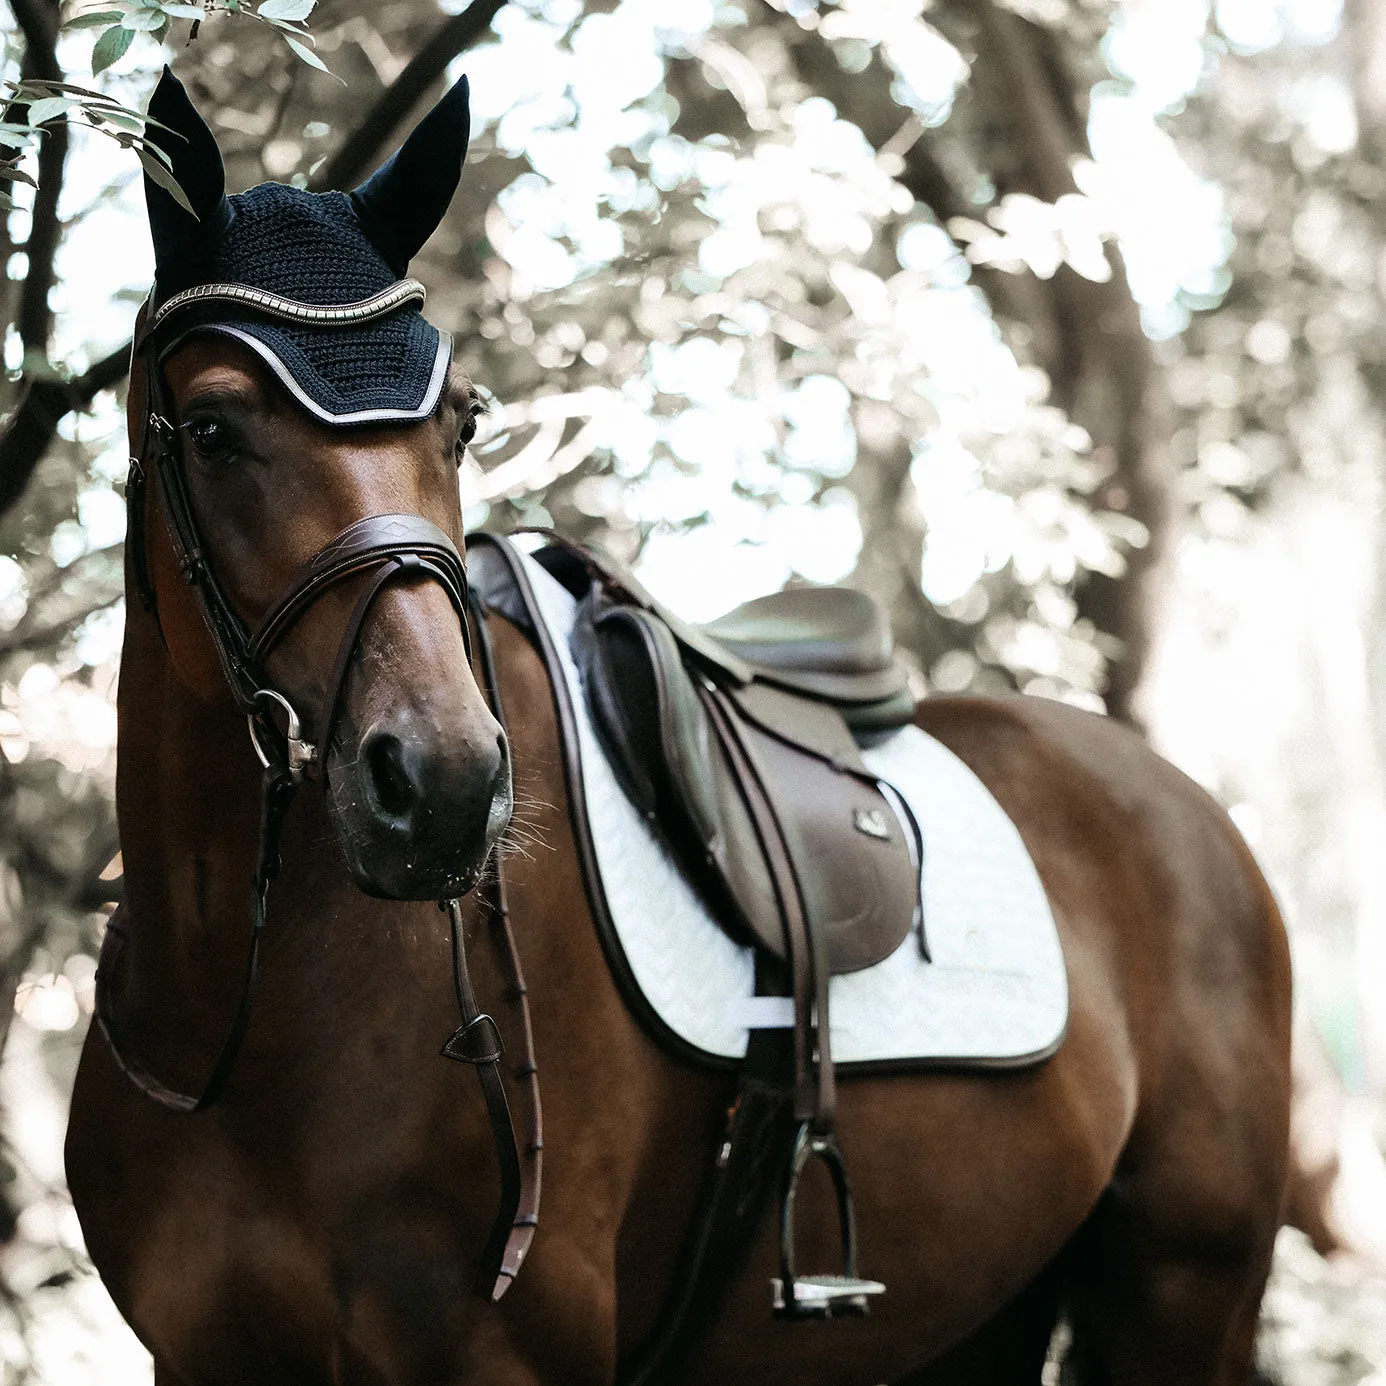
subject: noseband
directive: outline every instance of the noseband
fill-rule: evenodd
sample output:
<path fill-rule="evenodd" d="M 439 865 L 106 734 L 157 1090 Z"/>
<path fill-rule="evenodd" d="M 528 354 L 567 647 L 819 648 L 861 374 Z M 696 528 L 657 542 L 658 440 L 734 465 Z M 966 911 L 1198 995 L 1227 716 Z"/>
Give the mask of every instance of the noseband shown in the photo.
<path fill-rule="evenodd" d="M 142 308 L 133 353 L 145 363 L 143 433 L 137 455 L 132 457 L 127 485 L 128 539 L 134 583 L 141 605 L 159 621 L 157 597 L 150 575 L 145 524 L 152 478 L 179 571 L 194 589 L 231 693 L 247 717 L 252 745 L 263 767 L 259 847 L 253 885 L 251 942 L 236 1016 L 200 1094 L 186 1094 L 170 1088 L 124 1055 L 112 1033 L 110 978 L 127 928 L 118 913 L 109 923 L 97 977 L 96 1016 L 119 1067 L 141 1092 L 168 1108 L 189 1114 L 204 1111 L 220 1098 L 249 1027 L 269 886 L 278 873 L 280 827 L 299 784 L 311 771 L 325 777 L 325 763 L 352 660 L 373 602 L 391 581 L 418 575 L 441 584 L 460 621 L 468 663 L 473 653 L 468 613 L 472 602 L 463 557 L 447 533 L 416 513 L 363 517 L 344 529 L 298 569 L 252 633 L 227 598 L 212 569 L 190 497 L 152 331 L 181 309 L 222 301 L 288 320 L 330 327 L 359 323 L 380 316 L 425 293 L 417 281 L 405 280 L 367 301 L 331 306 L 300 304 L 242 284 L 207 284 L 170 299 L 152 315 Z M 455 985 L 463 1022 L 442 1049 L 443 1055 L 470 1063 L 478 1070 L 502 1168 L 501 1206 L 484 1259 L 481 1285 L 496 1300 L 518 1270 L 537 1220 L 537 1163 L 533 1158 L 523 1173 L 499 1068 L 502 1048 L 496 1024 L 478 1008 L 468 975 L 458 901 L 439 902 L 450 917 Z M 345 625 L 313 741 L 305 739 L 302 719 L 287 696 L 267 682 L 266 662 L 302 615 L 328 590 L 360 574 L 370 574 Z M 524 991 L 505 924 L 518 996 Z M 496 693 L 488 651 L 483 644 L 493 701 Z M 527 1008 L 521 1017 L 529 1049 Z M 498 911 L 506 916 L 502 884 Z"/>

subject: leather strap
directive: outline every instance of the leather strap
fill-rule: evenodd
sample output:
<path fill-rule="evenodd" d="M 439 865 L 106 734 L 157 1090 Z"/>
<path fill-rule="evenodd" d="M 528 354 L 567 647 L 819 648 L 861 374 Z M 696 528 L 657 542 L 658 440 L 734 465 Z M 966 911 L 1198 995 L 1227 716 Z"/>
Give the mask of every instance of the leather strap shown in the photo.
<path fill-rule="evenodd" d="M 407 557 L 416 560 L 417 569 L 438 580 L 465 626 L 467 586 L 462 558 L 450 537 L 431 522 L 416 514 L 388 514 L 366 517 L 347 527 L 300 567 L 248 643 L 245 656 L 250 668 L 261 670 L 267 657 L 296 621 L 328 587 L 394 558 Z"/>
<path fill-rule="evenodd" d="M 527 992 L 511 924 L 507 887 L 500 851 L 493 854 L 492 934 L 505 980 L 505 998 L 519 1027 L 520 1046 L 511 1077 L 520 1084 L 519 1099 L 524 1140 L 518 1152 L 513 1123 L 508 1126 L 508 1152 L 500 1155 L 502 1170 L 512 1163 L 518 1165 L 518 1187 L 512 1195 L 504 1192 L 482 1264 L 482 1289 L 495 1302 L 502 1297 L 519 1272 L 537 1230 L 542 1182 L 543 1127 L 538 1072 Z M 485 608 L 473 598 L 472 606 L 481 666 L 493 715 L 509 734 Z M 500 1106 L 487 1096 L 498 1153 L 503 1139 L 503 1130 L 497 1116 Z"/>
<path fill-rule="evenodd" d="M 744 796 L 770 874 L 784 930 L 786 959 L 789 965 L 794 1003 L 795 1120 L 812 1122 L 817 1130 L 831 1130 L 835 1117 L 836 1086 L 830 1048 L 828 994 L 829 968 L 818 932 L 809 927 L 800 886 L 782 828 L 764 788 L 751 748 L 737 730 L 735 718 L 722 707 L 718 693 L 704 692 L 704 700 L 725 752 L 737 767 L 737 779 L 748 791 Z"/>
<path fill-rule="evenodd" d="M 197 1095 L 178 1092 L 150 1074 L 141 1064 L 125 1055 L 115 1035 L 111 996 L 112 976 L 123 951 L 127 935 L 121 907 L 111 916 L 103 939 L 95 982 L 95 1017 L 119 1069 L 142 1093 L 170 1110 L 191 1114 L 204 1111 L 220 1098 L 233 1069 L 249 1027 L 258 978 L 258 953 L 265 924 L 269 886 L 280 867 L 278 844 L 283 820 L 297 788 L 283 764 L 273 763 L 264 769 L 259 856 L 253 885 L 251 937 L 236 1014 L 205 1082 Z"/>
<path fill-rule="evenodd" d="M 450 922 L 455 990 L 463 1022 L 440 1050 L 443 1056 L 472 1064 L 477 1071 L 491 1125 L 499 1167 L 501 1189 L 498 1213 L 482 1257 L 478 1288 L 494 1302 L 502 1296 L 512 1280 L 499 1271 L 514 1227 L 521 1197 L 522 1171 L 509 1108 L 499 1066 L 504 1050 L 495 1022 L 479 1008 L 468 970 L 461 912 L 457 899 L 443 902 Z"/>
<path fill-rule="evenodd" d="M 296 715 L 283 695 L 262 685 L 265 661 L 302 613 L 328 589 L 355 575 L 375 570 L 349 617 L 333 667 L 319 729 L 317 760 L 321 767 L 362 628 L 374 600 L 391 580 L 415 573 L 440 582 L 459 617 L 468 661 L 473 656 L 468 616 L 470 597 L 463 559 L 448 534 L 417 514 L 368 516 L 347 527 L 299 569 L 252 637 L 223 592 L 207 559 L 181 464 L 161 373 L 144 329 L 148 304 L 139 317 L 134 378 L 143 378 L 145 400 L 133 402 L 143 429 L 126 483 L 132 572 L 140 602 L 158 618 L 157 600 L 148 566 L 145 531 L 149 476 L 157 477 L 160 507 L 179 569 L 193 588 L 234 699 L 250 715 L 252 740 L 265 762 L 260 848 L 253 893 L 250 949 L 235 1019 L 201 1091 L 195 1095 L 172 1090 L 124 1054 L 116 1038 L 111 1003 L 112 977 L 127 935 L 119 914 L 109 924 L 97 977 L 96 1016 L 119 1068 L 142 1093 L 173 1111 L 203 1112 L 221 1097 L 248 1030 L 257 982 L 259 942 L 264 929 L 269 885 L 279 866 L 279 829 L 306 762 L 316 758 L 312 748 L 298 739 Z M 441 902 L 451 920 L 455 988 L 463 1022 L 442 1053 L 477 1066 L 501 1166 L 502 1203 L 483 1262 L 484 1292 L 497 1301 L 515 1277 L 532 1240 L 538 1216 L 542 1125 L 530 1019 L 502 881 L 497 863 L 496 918 L 510 990 L 523 1030 L 523 1058 L 516 1076 L 524 1082 L 528 1119 L 525 1158 L 520 1158 L 499 1067 L 504 1050 L 494 1021 L 479 1010 L 469 977 L 458 901 Z M 289 712 L 289 729 L 281 735 L 266 716 L 265 702 L 276 702 Z M 486 645 L 486 674 L 496 715 L 502 721 L 495 671 Z"/>

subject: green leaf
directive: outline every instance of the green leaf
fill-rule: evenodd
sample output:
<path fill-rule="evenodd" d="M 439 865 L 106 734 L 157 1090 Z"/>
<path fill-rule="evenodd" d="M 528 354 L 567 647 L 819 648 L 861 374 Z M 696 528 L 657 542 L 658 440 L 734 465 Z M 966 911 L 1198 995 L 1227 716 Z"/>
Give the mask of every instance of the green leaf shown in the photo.
<path fill-rule="evenodd" d="M 162 45 L 165 42 L 170 28 L 170 19 L 165 15 L 161 22 L 151 34 L 155 41 Z"/>
<path fill-rule="evenodd" d="M 2 165 L 0 169 L 0 180 L 19 181 L 34 187 L 38 187 L 35 179 L 23 169 L 10 165 Z"/>
<path fill-rule="evenodd" d="M 137 155 L 147 175 L 154 183 L 168 191 L 181 206 L 191 214 L 196 216 L 195 212 L 182 189 L 168 169 L 144 149 L 137 149 Z"/>
<path fill-rule="evenodd" d="M 64 114 L 74 102 L 69 97 L 47 97 L 30 103 L 28 108 L 30 124 L 37 126 Z"/>
<path fill-rule="evenodd" d="M 151 32 L 167 22 L 161 10 L 144 9 L 125 15 L 121 20 L 121 27 L 132 32 Z"/>
<path fill-rule="evenodd" d="M 89 110 L 84 113 L 96 123 L 103 125 L 109 124 L 136 134 L 143 133 L 143 121 L 137 116 L 131 113 L 106 110 Z"/>
<path fill-rule="evenodd" d="M 325 72 L 330 72 L 325 63 L 309 48 L 286 34 L 284 39 L 288 45 L 300 58 L 311 66 Z"/>
<path fill-rule="evenodd" d="M 131 147 L 142 149 L 149 153 L 167 168 L 172 169 L 172 157 L 159 144 L 151 143 L 143 135 L 116 135 L 117 139 Z"/>
<path fill-rule="evenodd" d="M 122 26 L 115 26 L 105 31 L 98 39 L 94 47 L 92 57 L 92 71 L 95 76 L 110 67 L 128 51 L 135 34 Z"/>
<path fill-rule="evenodd" d="M 16 210 L 16 205 L 10 195 L 2 190 L 0 190 L 0 207 L 8 211 Z"/>
<path fill-rule="evenodd" d="M 55 92 L 65 92 L 79 96 L 90 102 L 126 109 L 111 97 L 89 88 L 64 82 L 39 79 L 29 79 L 20 84 L 10 83 L 6 84 L 18 94 L 22 88 Z"/>
<path fill-rule="evenodd" d="M 106 25 L 117 22 L 123 17 L 123 11 L 101 10 L 99 11 L 89 11 L 75 16 L 65 21 L 61 27 L 68 29 L 78 29 Z"/>
<path fill-rule="evenodd" d="M 316 0 L 264 0 L 255 12 L 262 18 L 273 21 L 278 20 L 295 22 L 306 20 L 316 6 Z"/>

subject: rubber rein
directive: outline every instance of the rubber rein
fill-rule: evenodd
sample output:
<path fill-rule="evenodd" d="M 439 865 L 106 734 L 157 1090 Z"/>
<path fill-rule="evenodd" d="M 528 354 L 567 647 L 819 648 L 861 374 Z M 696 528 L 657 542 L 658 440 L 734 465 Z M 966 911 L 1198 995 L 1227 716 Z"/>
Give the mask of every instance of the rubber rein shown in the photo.
<path fill-rule="evenodd" d="M 270 886 L 279 871 L 281 826 L 299 785 L 310 774 L 322 775 L 352 660 L 373 602 L 391 581 L 426 576 L 442 585 L 458 617 L 469 663 L 473 654 L 469 608 L 473 603 L 463 558 L 448 534 L 416 513 L 360 518 L 332 539 L 296 572 L 255 631 L 251 632 L 226 597 L 209 563 L 186 484 L 152 330 L 185 309 L 222 301 L 288 320 L 339 326 L 369 321 L 425 295 L 420 283 L 405 279 L 370 300 L 344 305 L 305 305 L 241 284 L 207 284 L 167 301 L 152 315 L 142 309 L 133 354 L 145 364 L 143 433 L 127 479 L 128 537 L 137 596 L 158 621 L 157 597 L 149 572 L 145 526 L 147 491 L 153 484 L 179 570 L 193 588 L 234 700 L 247 717 L 251 741 L 263 767 L 259 839 L 252 889 L 250 942 L 236 1015 L 202 1088 L 197 1094 L 175 1091 L 126 1056 L 116 1036 L 111 1007 L 110 978 L 124 945 L 127 927 L 119 909 L 109 922 L 97 976 L 96 1017 L 120 1069 L 142 1093 L 170 1110 L 188 1114 L 203 1112 L 221 1099 L 250 1024 Z M 542 1140 L 528 1006 L 509 924 L 504 885 L 497 866 L 493 907 L 509 998 L 523 1031 L 522 1060 L 515 1076 L 526 1080 L 527 1157 L 522 1161 L 499 1068 L 504 1049 L 496 1022 L 480 1009 L 470 980 L 458 899 L 439 901 L 450 921 L 454 982 L 462 1022 L 440 1050 L 444 1056 L 472 1064 L 479 1075 L 501 1169 L 501 1203 L 484 1253 L 479 1284 L 484 1294 L 498 1301 L 519 1270 L 537 1225 Z M 301 616 L 329 589 L 360 574 L 370 574 L 349 618 L 336 655 L 316 739 L 309 741 L 292 702 L 266 680 L 265 661 Z M 493 712 L 504 725 L 485 625 L 479 621 L 481 661 Z"/>

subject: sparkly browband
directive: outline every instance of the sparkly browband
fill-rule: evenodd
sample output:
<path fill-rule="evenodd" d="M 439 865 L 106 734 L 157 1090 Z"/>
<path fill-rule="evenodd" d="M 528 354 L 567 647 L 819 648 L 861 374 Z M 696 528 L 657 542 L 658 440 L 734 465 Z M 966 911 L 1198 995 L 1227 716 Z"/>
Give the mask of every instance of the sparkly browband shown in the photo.
<path fill-rule="evenodd" d="M 340 305 L 307 304 L 247 285 L 232 283 L 213 283 L 196 286 L 172 296 L 154 311 L 146 327 L 145 337 L 152 333 L 172 314 L 182 309 L 210 302 L 232 303 L 278 318 L 303 324 L 330 327 L 351 326 L 381 317 L 412 301 L 423 302 L 426 298 L 426 288 L 416 279 L 403 279 L 366 300 Z"/>

